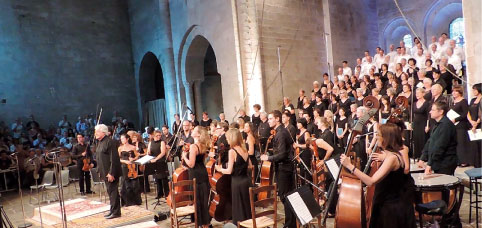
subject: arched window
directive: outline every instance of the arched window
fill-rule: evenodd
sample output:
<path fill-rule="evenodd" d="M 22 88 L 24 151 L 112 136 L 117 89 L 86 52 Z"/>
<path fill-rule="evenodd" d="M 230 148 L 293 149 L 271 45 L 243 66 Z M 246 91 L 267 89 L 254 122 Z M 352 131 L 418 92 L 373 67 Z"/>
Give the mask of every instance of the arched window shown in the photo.
<path fill-rule="evenodd" d="M 463 46 L 465 42 L 464 39 L 464 19 L 460 17 L 455 19 L 450 23 L 449 28 L 450 39 L 452 39 L 456 41 L 456 45 L 459 46 Z"/>
<path fill-rule="evenodd" d="M 403 40 L 405 44 L 406 47 L 411 48 L 412 48 L 413 45 L 412 40 L 412 36 L 409 34 L 407 34 L 403 36 Z"/>

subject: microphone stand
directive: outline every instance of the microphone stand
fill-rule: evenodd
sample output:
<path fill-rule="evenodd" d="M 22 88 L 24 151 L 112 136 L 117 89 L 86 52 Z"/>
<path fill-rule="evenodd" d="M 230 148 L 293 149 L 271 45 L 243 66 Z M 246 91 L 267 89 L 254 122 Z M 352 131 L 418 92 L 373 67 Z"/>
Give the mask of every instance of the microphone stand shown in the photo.
<path fill-rule="evenodd" d="M 63 192 L 63 187 L 61 171 L 62 170 L 62 166 L 59 160 L 58 153 L 60 152 L 55 152 L 57 153 L 53 153 L 53 157 L 56 180 L 57 180 L 57 186 L 59 195 L 59 199 L 60 211 L 62 219 L 62 224 L 64 228 L 67 228 L 67 220 Z"/>
<path fill-rule="evenodd" d="M 19 193 L 21 201 L 22 207 L 23 221 L 24 219 L 23 224 L 19 225 L 18 224 L 18 228 L 22 228 L 31 227 L 32 225 L 33 224 L 29 223 L 26 222 L 25 211 L 23 199 L 22 187 L 21 184 L 20 175 L 19 162 L 18 157 L 18 153 L 17 151 L 16 156 L 17 169 L 18 179 L 17 177 L 18 181 Z"/>

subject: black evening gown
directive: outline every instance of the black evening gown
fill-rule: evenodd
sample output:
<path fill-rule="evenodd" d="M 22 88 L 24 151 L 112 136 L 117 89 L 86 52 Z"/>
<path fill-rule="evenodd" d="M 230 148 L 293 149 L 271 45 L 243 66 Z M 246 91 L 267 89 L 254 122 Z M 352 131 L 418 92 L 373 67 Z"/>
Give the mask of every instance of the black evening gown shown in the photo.
<path fill-rule="evenodd" d="M 343 132 L 345 130 L 348 122 L 348 118 L 344 118 L 342 121 L 341 118 L 337 118 L 336 123 L 336 129 L 335 129 L 338 134 L 338 128 L 341 128 Z M 337 138 L 338 144 L 341 146 L 339 147 L 345 148 L 347 145 L 348 138 L 349 132 L 347 132 L 342 139 Z M 335 134 L 336 136 L 338 135 L 336 134 Z"/>
<path fill-rule="evenodd" d="M 404 169 L 401 165 L 398 170 L 392 171 L 382 180 L 378 183 L 376 185 L 373 201 L 372 211 L 369 228 L 384 228 L 388 227 L 393 228 L 416 228 L 416 222 L 413 205 L 414 201 L 414 181 L 410 174 L 404 174 Z M 401 154 L 398 158 L 398 162 L 403 165 Z"/>
<path fill-rule="evenodd" d="M 208 175 L 207 170 L 204 163 L 204 154 L 197 154 L 195 164 L 193 168 L 189 168 L 189 176 L 190 180 L 196 178 L 196 195 L 197 199 L 196 203 L 198 224 L 201 225 L 206 225 L 210 224 L 211 218 L 209 214 L 209 193 L 210 189 Z M 198 146 L 198 150 L 200 149 Z"/>
<path fill-rule="evenodd" d="M 235 225 L 239 221 L 243 221 L 251 218 L 250 203 L 249 192 L 249 188 L 251 185 L 251 178 L 247 171 L 249 161 L 249 157 L 246 161 L 235 149 L 236 153 L 236 160 L 234 164 L 233 169 L 231 176 L 232 207 L 232 220 Z"/>
<path fill-rule="evenodd" d="M 427 139 L 427 134 L 425 132 L 425 127 L 427 124 L 427 120 L 428 118 L 430 105 L 428 101 L 424 101 L 424 102 L 420 107 L 419 109 L 416 104 L 416 103 L 412 106 L 413 108 L 413 144 L 414 142 L 413 158 L 420 158 L 421 154 L 421 152 L 428 138 Z"/>
<path fill-rule="evenodd" d="M 473 163 L 476 168 L 481 167 L 482 165 L 481 153 L 480 152 L 482 148 L 482 140 L 478 140 L 476 141 L 472 141 L 470 142 L 471 146 L 471 150 L 470 150 L 473 154 L 471 155 L 475 158 Z M 476 99 L 477 98 L 473 98 L 470 103 L 468 111 L 473 121 L 479 119 L 479 103 L 475 103 Z M 477 125 L 477 129 L 481 129 L 481 124 Z"/>
<path fill-rule="evenodd" d="M 467 131 L 470 129 L 470 123 L 468 122 L 467 115 L 469 106 L 467 100 L 463 99 L 458 102 L 454 102 L 452 109 L 453 111 L 457 112 L 460 116 L 454 120 L 459 123 L 456 126 L 457 141 L 457 145 L 456 150 L 459 164 L 468 164 L 473 165 L 474 159 L 475 159 L 474 154 L 470 149 L 470 143 L 468 133 Z"/>
<path fill-rule="evenodd" d="M 126 164 L 122 164 L 123 180 L 122 184 L 121 193 L 122 206 L 141 205 L 142 203 L 141 193 L 140 189 L 139 178 L 129 178 L 128 175 L 129 170 Z M 121 154 L 121 159 L 124 160 L 129 160 L 129 156 L 135 152 L 133 151 L 122 151 Z"/>
<path fill-rule="evenodd" d="M 299 157 L 304 163 L 308 169 L 308 171 L 303 164 L 299 164 L 300 170 L 300 175 L 309 180 L 312 181 L 312 175 L 309 174 L 309 170 L 311 170 L 311 166 L 312 154 L 311 149 L 307 148 L 304 149 L 301 148 L 299 149 L 300 153 Z M 305 133 L 308 131 L 304 131 L 297 139 L 298 144 L 306 144 Z M 305 183 L 305 181 L 302 181 L 302 183 Z"/>

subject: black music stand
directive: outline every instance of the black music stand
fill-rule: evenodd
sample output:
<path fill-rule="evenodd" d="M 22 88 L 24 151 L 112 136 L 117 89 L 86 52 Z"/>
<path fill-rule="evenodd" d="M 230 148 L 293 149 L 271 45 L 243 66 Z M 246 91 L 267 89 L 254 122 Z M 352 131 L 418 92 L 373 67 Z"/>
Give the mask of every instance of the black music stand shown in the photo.
<path fill-rule="evenodd" d="M 313 194 L 308 185 L 304 185 L 299 188 L 291 192 L 286 195 L 286 201 L 291 209 L 294 213 L 302 226 L 307 224 L 311 222 L 314 218 L 321 214 L 321 208 L 316 201 Z"/>

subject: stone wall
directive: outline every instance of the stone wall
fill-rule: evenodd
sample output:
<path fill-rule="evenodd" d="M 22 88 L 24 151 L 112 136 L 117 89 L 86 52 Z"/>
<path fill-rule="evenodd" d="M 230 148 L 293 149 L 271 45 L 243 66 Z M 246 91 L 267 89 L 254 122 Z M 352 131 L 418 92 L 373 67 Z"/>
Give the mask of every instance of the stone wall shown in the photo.
<path fill-rule="evenodd" d="M 0 104 L 0 119 L 10 124 L 16 117 L 22 117 L 25 121 L 27 116 L 34 114 L 43 127 L 57 123 L 66 113 L 70 122 L 75 123 L 78 116 L 96 112 L 97 103 L 103 108 L 103 120 L 110 120 L 115 109 L 136 124 L 138 119 L 130 42 L 129 20 L 126 1 L 112 1 L 90 0 L 85 1 L 65 0 L 37 1 L 29 0 L 24 1 L 0 0 L 0 70 L 2 74 L 0 82 L 0 99 L 6 99 L 6 104 Z"/>

